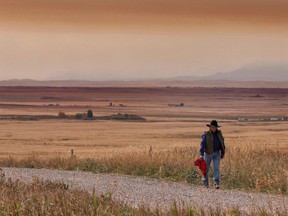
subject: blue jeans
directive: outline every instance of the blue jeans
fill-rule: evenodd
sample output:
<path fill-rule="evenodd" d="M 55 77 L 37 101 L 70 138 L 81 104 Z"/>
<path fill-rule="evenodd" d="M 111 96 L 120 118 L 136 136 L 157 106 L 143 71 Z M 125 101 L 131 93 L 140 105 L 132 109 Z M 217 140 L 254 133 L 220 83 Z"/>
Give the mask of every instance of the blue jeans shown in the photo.
<path fill-rule="evenodd" d="M 209 170 L 212 159 L 213 161 L 213 170 L 214 168 L 213 179 L 215 184 L 219 184 L 220 173 L 219 169 L 220 165 L 221 155 L 220 151 L 216 152 L 211 153 L 213 154 L 208 154 L 204 153 L 204 159 L 207 165 L 206 172 L 206 178 L 204 179 L 203 180 L 205 186 L 208 186 L 209 184 L 208 175 L 209 177 Z"/>

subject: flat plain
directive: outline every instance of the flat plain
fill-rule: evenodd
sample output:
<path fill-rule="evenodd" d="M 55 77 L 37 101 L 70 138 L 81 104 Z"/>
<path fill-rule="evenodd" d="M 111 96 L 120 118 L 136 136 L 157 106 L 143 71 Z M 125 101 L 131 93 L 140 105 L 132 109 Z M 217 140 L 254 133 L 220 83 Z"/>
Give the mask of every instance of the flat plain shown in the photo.
<path fill-rule="evenodd" d="M 145 176 L 171 182 L 182 182 L 175 187 L 181 187 L 182 183 L 188 187 L 192 185 L 204 190 L 216 200 L 215 194 L 203 187 L 199 173 L 193 162 L 199 155 L 199 147 L 202 133 L 209 128 L 205 125 L 213 119 L 217 119 L 225 138 L 226 154 L 221 163 L 221 188 L 219 192 L 225 194 L 231 192 L 234 201 L 238 190 L 249 192 L 258 192 L 281 195 L 276 199 L 285 201 L 288 190 L 288 133 L 287 129 L 288 117 L 288 88 L 205 88 L 201 87 L 189 88 L 161 87 L 118 88 L 82 87 L 0 87 L 0 166 L 5 170 L 11 169 L 14 174 L 13 167 L 40 168 L 87 171 L 95 173 L 110 173 L 120 175 Z M 267 203 L 261 194 L 254 193 L 252 197 L 260 195 L 259 203 L 270 207 L 252 211 L 251 215 L 271 215 L 278 211 L 277 215 L 287 215 L 286 203 Z M 225 215 L 235 212 L 231 215 L 245 215 L 239 206 L 245 205 L 243 200 L 233 209 L 224 208 L 217 210 Z M 13 200 L 18 199 L 18 193 L 11 194 L 7 191 L 6 213 L 16 206 Z M 94 118 L 88 118 L 88 110 L 93 110 Z M 119 212 L 117 205 L 111 204 L 109 208 Z M 10 184 L 2 181 L 2 191 Z M 70 204 L 62 204 L 60 208 L 67 209 Z M 195 206 L 205 216 L 202 206 Z M 33 206 L 38 206 L 39 201 L 32 201 Z M 136 195 L 145 188 L 137 188 Z M 23 187 L 16 182 L 12 187 Z M 210 215 L 215 214 L 214 210 L 210 208 Z M 106 118 L 108 115 L 121 118 Z M 50 203 L 59 203 L 53 198 Z M 127 181 L 123 185 L 129 185 L 132 181 Z M 43 183 L 36 183 L 39 187 L 43 187 Z M 34 194 L 34 186 L 29 191 Z M 141 215 L 151 215 L 144 211 Z M 278 210 L 279 205 L 284 211 Z M 56 174 L 58 170 L 50 171 Z M 42 170 L 30 169 L 37 172 Z M 133 192 L 128 189 L 125 193 Z M 24 196 L 21 200 L 28 200 Z M 136 116 L 143 118 L 130 118 Z"/>
<path fill-rule="evenodd" d="M 112 157 L 116 154 L 128 152 L 148 152 L 151 146 L 154 151 L 163 151 L 179 147 L 198 147 L 201 140 L 201 134 L 207 129 L 206 125 L 212 119 L 217 119 L 222 126 L 222 130 L 225 136 L 227 148 L 232 148 L 248 142 L 250 146 L 258 146 L 276 149 L 287 152 L 287 145 L 288 89 L 238 88 L 174 88 L 170 87 L 162 88 L 115 88 L 31 87 L 0 87 L 0 114 L 2 120 L 0 126 L 0 157 L 36 155 L 41 156 L 69 155 L 72 148 L 78 157 Z M 11 120 L 6 116 L 21 115 L 31 116 L 44 115 L 54 115 L 56 118 L 59 112 L 64 112 L 71 115 L 78 113 L 86 113 L 90 108 L 96 116 L 106 116 L 120 113 L 125 114 L 135 114 L 145 118 L 144 122 L 133 121 L 56 119 L 22 120 L 17 119 Z"/>

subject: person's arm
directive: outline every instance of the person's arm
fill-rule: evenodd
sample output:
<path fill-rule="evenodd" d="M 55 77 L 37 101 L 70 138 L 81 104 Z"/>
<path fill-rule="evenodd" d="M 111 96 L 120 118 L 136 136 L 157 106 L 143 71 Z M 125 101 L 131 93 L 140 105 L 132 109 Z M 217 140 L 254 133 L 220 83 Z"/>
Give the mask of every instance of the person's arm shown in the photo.
<path fill-rule="evenodd" d="M 204 151 L 206 147 L 206 133 L 203 133 L 202 138 L 202 140 L 200 144 L 200 158 L 203 158 L 204 156 Z"/>
<path fill-rule="evenodd" d="M 222 146 L 220 151 L 221 153 L 221 159 L 224 158 L 225 154 L 225 144 L 223 147 Z"/>
<path fill-rule="evenodd" d="M 223 159 L 225 155 L 225 149 L 221 149 L 221 159 Z"/>
<path fill-rule="evenodd" d="M 221 159 L 223 159 L 225 155 L 225 150 L 226 146 L 225 148 L 225 143 L 223 135 L 222 134 L 223 140 L 223 145 L 221 145 L 221 151 L 220 149 L 221 155 Z M 222 132 L 221 131 L 221 133 L 222 133 Z"/>

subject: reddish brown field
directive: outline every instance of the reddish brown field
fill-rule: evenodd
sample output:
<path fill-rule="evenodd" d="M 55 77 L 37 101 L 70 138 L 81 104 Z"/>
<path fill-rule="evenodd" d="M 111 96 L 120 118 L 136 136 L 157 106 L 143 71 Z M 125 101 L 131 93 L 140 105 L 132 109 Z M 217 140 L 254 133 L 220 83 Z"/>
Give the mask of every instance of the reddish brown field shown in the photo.
<path fill-rule="evenodd" d="M 288 89 L 270 88 L 272 89 L 256 88 L 85 88 L 59 87 L 61 88 L 49 87 L 0 87 L 0 108 L 1 114 L 25 114 L 29 115 L 38 114 L 46 114 L 57 115 L 59 111 L 70 113 L 81 112 L 86 112 L 88 108 L 93 110 L 96 115 L 123 113 L 131 113 L 141 115 L 145 117 L 166 117 L 205 118 L 232 118 L 236 117 L 287 116 L 288 112 Z M 168 104 L 179 104 L 184 103 L 184 107 L 178 107 L 168 106 Z M 113 106 L 109 107 L 109 102 L 113 102 Z M 119 104 L 124 104 L 126 107 L 120 107 Z"/>

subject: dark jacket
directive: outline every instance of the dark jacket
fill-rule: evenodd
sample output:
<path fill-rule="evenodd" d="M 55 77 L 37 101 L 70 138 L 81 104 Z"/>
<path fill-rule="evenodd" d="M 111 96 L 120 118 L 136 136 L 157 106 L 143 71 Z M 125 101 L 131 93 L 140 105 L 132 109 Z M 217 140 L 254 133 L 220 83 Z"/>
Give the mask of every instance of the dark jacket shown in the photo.
<path fill-rule="evenodd" d="M 204 152 L 207 154 L 211 154 L 214 152 L 221 151 L 221 158 L 223 158 L 225 153 L 225 149 L 224 138 L 222 134 L 221 130 L 217 130 L 214 134 L 209 130 L 209 131 L 204 132 L 202 136 L 202 140 L 200 146 L 200 155 L 203 156 L 204 156 Z"/>

